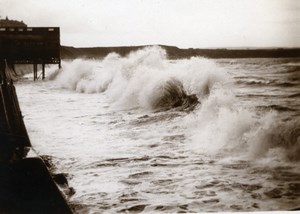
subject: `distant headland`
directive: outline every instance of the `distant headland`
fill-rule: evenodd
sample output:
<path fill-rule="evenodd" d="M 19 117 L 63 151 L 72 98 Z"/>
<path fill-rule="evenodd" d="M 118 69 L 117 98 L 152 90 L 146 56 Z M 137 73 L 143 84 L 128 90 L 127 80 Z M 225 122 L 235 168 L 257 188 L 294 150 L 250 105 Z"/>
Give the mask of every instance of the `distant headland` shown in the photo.
<path fill-rule="evenodd" d="M 175 46 L 157 45 L 165 49 L 170 59 L 179 59 L 188 58 L 196 56 L 208 58 L 266 58 L 287 58 L 300 57 L 300 48 L 266 48 L 244 49 L 228 49 L 224 48 L 220 49 L 199 49 L 197 48 L 181 49 Z M 66 46 L 61 46 L 61 55 L 62 59 L 88 58 L 102 58 L 110 53 L 114 52 L 122 56 L 126 56 L 129 52 L 144 48 L 149 46 L 147 45 L 143 46 L 135 46 L 113 47 L 98 47 L 82 48 L 78 48 Z"/>

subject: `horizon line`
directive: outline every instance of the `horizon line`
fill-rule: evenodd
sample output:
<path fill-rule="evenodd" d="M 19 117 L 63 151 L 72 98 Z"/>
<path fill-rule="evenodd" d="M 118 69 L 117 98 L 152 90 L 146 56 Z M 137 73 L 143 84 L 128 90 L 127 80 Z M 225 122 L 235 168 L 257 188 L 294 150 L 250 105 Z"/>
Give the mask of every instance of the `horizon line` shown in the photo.
<path fill-rule="evenodd" d="M 138 47 L 157 46 L 161 46 L 172 47 L 180 49 L 222 49 L 236 50 L 263 49 L 300 49 L 300 46 L 296 47 L 284 46 L 250 46 L 232 47 L 185 47 L 180 47 L 173 45 L 156 44 L 152 44 L 134 45 L 129 45 L 111 46 L 77 46 L 65 45 L 61 44 L 61 46 L 77 48 L 111 48 L 130 47 Z"/>

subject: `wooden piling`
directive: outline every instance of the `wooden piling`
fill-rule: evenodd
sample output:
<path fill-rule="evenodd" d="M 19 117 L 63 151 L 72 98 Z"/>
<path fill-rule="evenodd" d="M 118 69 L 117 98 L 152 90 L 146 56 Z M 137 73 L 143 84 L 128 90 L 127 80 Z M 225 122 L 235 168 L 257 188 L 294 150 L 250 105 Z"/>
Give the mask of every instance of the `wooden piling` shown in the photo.
<path fill-rule="evenodd" d="M 33 67 L 34 81 L 38 79 L 37 68 L 37 64 L 35 63 L 34 62 Z"/>
<path fill-rule="evenodd" d="M 46 79 L 45 78 L 45 64 L 43 62 L 42 67 L 42 80 Z"/>

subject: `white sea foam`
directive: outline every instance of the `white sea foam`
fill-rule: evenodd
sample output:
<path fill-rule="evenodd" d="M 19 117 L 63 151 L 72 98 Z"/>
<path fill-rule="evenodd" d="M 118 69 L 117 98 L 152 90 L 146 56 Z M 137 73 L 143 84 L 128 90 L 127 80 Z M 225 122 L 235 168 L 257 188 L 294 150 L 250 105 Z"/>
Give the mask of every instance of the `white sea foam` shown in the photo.
<path fill-rule="evenodd" d="M 189 95 L 195 95 L 200 103 L 195 111 L 186 116 L 185 121 L 187 136 L 191 142 L 190 147 L 202 153 L 217 153 L 236 152 L 246 158 L 262 157 L 272 149 L 279 147 L 286 152 L 286 156 L 294 160 L 298 160 L 291 148 L 299 149 L 299 130 L 295 130 L 292 138 L 287 132 L 295 128 L 295 124 L 287 126 L 282 124 L 278 127 L 274 127 L 278 120 L 275 112 L 266 112 L 263 116 L 259 116 L 253 108 L 241 107 L 232 89 L 233 81 L 227 71 L 216 64 L 213 60 L 197 57 L 180 60 L 168 60 L 166 51 L 159 47 L 149 47 L 130 53 L 126 58 L 114 53 L 110 54 L 102 60 L 87 60 L 79 59 L 69 62 L 64 62 L 62 71 L 55 73 L 55 83 L 61 87 L 84 93 L 99 93 L 104 92 L 111 101 L 111 108 L 124 110 L 138 108 L 147 112 L 156 110 L 160 107 L 176 106 L 178 102 L 183 105 Z M 281 143 L 282 139 L 286 139 L 287 143 Z M 280 134 L 276 133 L 279 127 Z"/>
<path fill-rule="evenodd" d="M 57 76 L 56 81 L 61 87 L 71 89 L 79 92 L 90 93 L 105 92 L 112 101 L 115 107 L 123 109 L 128 109 L 137 107 L 147 109 L 153 108 L 152 104 L 164 94 L 164 89 L 166 84 L 175 79 L 183 85 L 183 91 L 187 94 L 195 94 L 200 100 L 204 98 L 216 84 L 225 82 L 227 78 L 226 73 L 214 63 L 210 60 L 195 57 L 188 60 L 169 61 L 167 58 L 165 50 L 159 47 L 149 47 L 130 54 L 123 58 L 114 53 L 109 55 L 101 61 L 89 60 L 76 60 L 64 63 L 62 72 Z"/>
<path fill-rule="evenodd" d="M 250 85 L 238 79 L 255 81 L 262 77 L 271 79 L 273 70 L 277 79 L 277 71 L 286 69 L 277 61 L 256 59 L 251 61 L 237 59 L 231 64 L 197 57 L 180 60 L 168 60 L 165 51 L 157 46 L 131 53 L 125 58 L 113 53 L 101 60 L 85 60 L 63 61 L 63 69 L 57 70 L 56 66 L 47 69 L 47 75 L 50 81 L 19 81 L 16 85 L 23 114 L 33 147 L 42 155 L 49 155 L 58 172 L 67 173 L 69 184 L 76 192 L 70 199 L 70 203 L 75 205 L 76 212 L 89 213 L 112 213 L 142 210 L 146 213 L 228 211 L 287 210 L 299 206 L 299 121 L 297 121 L 297 102 L 292 106 L 286 104 L 297 99 L 298 90 L 281 90 L 280 86 L 258 85 Z M 280 106 L 279 111 L 268 109 L 274 105 Z M 264 65 L 265 61 L 276 66 L 269 68 Z M 255 64 L 255 70 L 247 68 L 249 64 Z M 281 73 L 287 78 L 291 74 Z M 200 103 L 194 102 L 195 96 Z"/>
<path fill-rule="evenodd" d="M 282 163 L 289 161 L 299 161 L 300 137 L 299 121 L 293 120 L 286 122 L 282 122 L 277 112 L 273 111 L 267 111 L 263 114 L 259 113 L 251 108 L 247 108 L 239 106 L 237 98 L 230 91 L 222 90 L 216 90 L 208 97 L 196 111 L 186 117 L 185 124 L 188 131 L 191 142 L 189 146 L 203 154 L 207 154 L 229 156 L 238 156 L 238 159 L 255 160 L 258 158 L 270 158 L 270 161 L 275 159 Z"/>

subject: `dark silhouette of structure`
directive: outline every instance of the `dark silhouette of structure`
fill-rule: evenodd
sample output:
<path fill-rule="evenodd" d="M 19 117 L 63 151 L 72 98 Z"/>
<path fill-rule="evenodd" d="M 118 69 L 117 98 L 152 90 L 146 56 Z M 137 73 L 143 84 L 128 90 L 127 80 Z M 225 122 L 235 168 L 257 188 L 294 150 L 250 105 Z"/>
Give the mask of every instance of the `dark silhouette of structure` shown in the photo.
<path fill-rule="evenodd" d="M 27 157 L 27 153 L 30 149 L 31 145 L 24 123 L 23 118 L 11 76 L 11 71 L 5 60 L 0 60 L 0 191 L 0 213 L 54 213 L 71 214 L 72 212 L 63 196 L 54 182 L 45 164 L 41 158 L 37 157 Z"/>
<path fill-rule="evenodd" d="M 26 156 L 25 147 L 29 147 L 31 146 L 30 142 L 23 120 L 17 97 L 13 83 L 6 65 L 4 60 L 0 60 L 0 118 L 0 136 L 1 140 L 0 147 L 0 163 L 9 161 L 13 159 L 21 159 Z"/>
<path fill-rule="evenodd" d="M 61 68 L 60 49 L 60 31 L 59 27 L 0 27 L 0 60 L 6 60 L 8 65 L 13 69 L 15 64 L 33 64 L 34 81 L 39 78 L 37 69 L 37 65 L 40 64 L 42 65 L 42 79 L 46 78 L 45 77 L 45 64 L 58 64 Z"/>
<path fill-rule="evenodd" d="M 42 78 L 45 78 L 45 64 L 58 64 L 60 67 L 60 33 L 59 28 L 28 28 L 24 23 L 6 19 L 0 21 L 0 213 L 62 213 L 71 214 L 72 212 L 63 196 L 54 182 L 45 164 L 41 158 L 37 156 L 28 157 L 27 153 L 30 149 L 31 145 L 29 137 L 26 129 L 13 82 L 12 75 L 15 64 L 33 64 L 34 80 L 38 80 L 37 65 L 42 64 Z"/>

